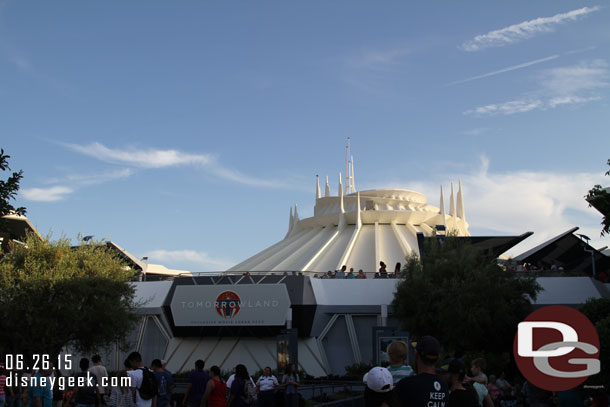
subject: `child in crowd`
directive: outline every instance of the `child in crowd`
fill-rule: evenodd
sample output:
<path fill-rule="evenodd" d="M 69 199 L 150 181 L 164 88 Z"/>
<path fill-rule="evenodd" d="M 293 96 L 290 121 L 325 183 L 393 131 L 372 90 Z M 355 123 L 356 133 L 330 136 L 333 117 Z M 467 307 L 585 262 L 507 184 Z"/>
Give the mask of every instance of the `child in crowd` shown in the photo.
<path fill-rule="evenodd" d="M 394 341 L 389 345 L 387 349 L 390 365 L 387 369 L 392 374 L 394 387 L 402 379 L 415 374 L 411 367 L 405 363 L 408 355 L 408 346 L 402 341 Z"/>
<path fill-rule="evenodd" d="M 496 377 L 495 375 L 491 375 L 489 376 L 489 380 L 488 389 L 489 395 L 494 403 L 494 404 L 498 404 L 501 393 L 501 391 L 496 382 Z"/>
<path fill-rule="evenodd" d="M 393 392 L 393 378 L 388 369 L 381 367 L 373 367 L 369 372 L 364 375 L 363 381 L 366 386 L 364 394 L 364 407 L 393 407 L 396 403 Z"/>

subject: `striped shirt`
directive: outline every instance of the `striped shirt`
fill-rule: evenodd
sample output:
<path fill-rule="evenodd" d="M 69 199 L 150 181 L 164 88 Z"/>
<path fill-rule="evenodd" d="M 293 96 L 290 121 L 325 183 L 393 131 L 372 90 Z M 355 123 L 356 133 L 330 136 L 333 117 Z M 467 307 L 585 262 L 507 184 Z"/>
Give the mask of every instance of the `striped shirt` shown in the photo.
<path fill-rule="evenodd" d="M 406 365 L 402 365 L 400 366 L 388 366 L 387 368 L 390 372 L 392 374 L 394 387 L 395 386 L 396 386 L 399 381 L 404 378 L 407 377 L 411 376 L 415 374 L 413 370 L 410 366 Z"/>
<path fill-rule="evenodd" d="M 5 391 L 6 377 L 5 375 L 0 375 L 0 396 L 4 396 L 5 395 Z"/>

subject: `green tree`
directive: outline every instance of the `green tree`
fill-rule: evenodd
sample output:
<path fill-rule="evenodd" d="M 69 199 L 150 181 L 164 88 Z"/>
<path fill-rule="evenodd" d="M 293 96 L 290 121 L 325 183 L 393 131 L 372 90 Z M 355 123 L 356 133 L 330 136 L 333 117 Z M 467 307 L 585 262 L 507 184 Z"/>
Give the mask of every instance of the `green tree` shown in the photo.
<path fill-rule="evenodd" d="M 421 260 L 416 256 L 409 257 L 402 273 L 402 280 L 398 285 L 392 305 L 394 313 L 405 329 L 416 335 L 432 334 L 442 342 L 448 351 L 462 350 L 473 351 L 510 351 L 517 325 L 532 311 L 531 300 L 536 298 L 541 288 L 533 278 L 520 277 L 498 265 L 496 259 L 478 250 L 459 238 L 448 236 L 443 241 L 432 239 L 426 243 Z"/>
<path fill-rule="evenodd" d="M 594 207 L 603 215 L 601 236 L 603 236 L 610 233 L 610 193 L 599 184 L 593 187 L 588 193 L 585 197 L 590 206 Z M 609 177 L 610 171 L 608 171 L 604 174 Z M 607 163 L 610 167 L 610 158 Z"/>
<path fill-rule="evenodd" d="M 112 252 L 104 245 L 94 242 L 83 243 L 76 247 L 71 247 L 69 239 L 65 238 L 53 241 L 30 234 L 24 244 L 13 243 L 11 249 L 0 262 L 0 319 L 1 323 L 0 342 L 7 353 L 30 355 L 42 353 L 56 355 L 66 344 L 78 351 L 89 351 L 123 339 L 131 330 L 136 320 L 134 298 L 134 289 L 130 283 L 134 273 Z"/>
<path fill-rule="evenodd" d="M 606 339 L 610 337 L 610 298 L 601 298 L 597 299 L 590 299 L 578 309 L 594 324 L 600 339 L 600 357 L 601 371 L 599 375 L 592 376 L 590 379 L 592 384 L 596 383 L 601 384 L 606 384 L 610 382 L 610 342 Z"/>
<path fill-rule="evenodd" d="M 25 207 L 19 207 L 15 208 L 10 202 L 16 198 L 17 191 L 19 190 L 19 183 L 23 176 L 23 171 L 21 170 L 18 172 L 13 172 L 11 176 L 9 176 L 7 180 L 0 179 L 0 231 L 2 228 L 2 216 L 13 213 L 20 215 L 25 215 L 26 211 Z M 5 155 L 3 149 L 0 149 L 0 170 L 4 171 L 11 170 L 8 163 L 9 155 Z"/>

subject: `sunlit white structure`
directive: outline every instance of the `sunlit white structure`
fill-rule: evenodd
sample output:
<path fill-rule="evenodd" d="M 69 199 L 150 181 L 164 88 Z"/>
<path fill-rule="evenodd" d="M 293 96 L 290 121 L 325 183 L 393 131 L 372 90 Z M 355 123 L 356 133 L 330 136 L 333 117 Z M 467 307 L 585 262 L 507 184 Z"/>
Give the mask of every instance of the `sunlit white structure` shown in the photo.
<path fill-rule="evenodd" d="M 331 188 L 326 176 L 325 193 L 322 197 L 318 176 L 316 179 L 314 216 L 304 219 L 299 218 L 297 206 L 290 210 L 288 232 L 283 240 L 234 266 L 227 271 L 311 271 L 320 273 L 340 269 L 342 265 L 367 272 L 376 271 L 381 260 L 391 268 L 398 262 L 404 263 L 405 257 L 414 253 L 419 255 L 417 234 L 421 232 L 425 237 L 438 233 L 452 232 L 459 236 L 469 236 L 464 207 L 463 191 L 460 181 L 456 199 L 452 182 L 449 203 L 449 213 L 446 213 L 443 190 L 441 185 L 439 207 L 428 204 L 426 196 L 415 191 L 400 189 L 385 189 L 356 192 L 354 183 L 353 159 L 348 148 L 345 183 L 344 189 L 341 173 L 339 177 L 337 195 L 331 195 Z"/>

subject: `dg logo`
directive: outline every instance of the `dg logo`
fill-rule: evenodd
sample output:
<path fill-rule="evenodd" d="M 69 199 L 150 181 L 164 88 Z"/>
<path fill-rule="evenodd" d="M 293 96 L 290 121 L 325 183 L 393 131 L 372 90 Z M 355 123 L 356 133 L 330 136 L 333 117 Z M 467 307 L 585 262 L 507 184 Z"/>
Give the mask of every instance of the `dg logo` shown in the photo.
<path fill-rule="evenodd" d="M 600 372 L 599 350 L 600 346 L 597 331 L 588 318 L 575 309 L 564 306 L 548 306 L 539 309 L 530 314 L 525 320 L 518 325 L 518 330 L 513 343 L 513 351 L 518 368 L 528 381 L 539 388 L 551 391 L 558 391 L 571 389 L 576 387 L 582 383 L 590 376 Z"/>

